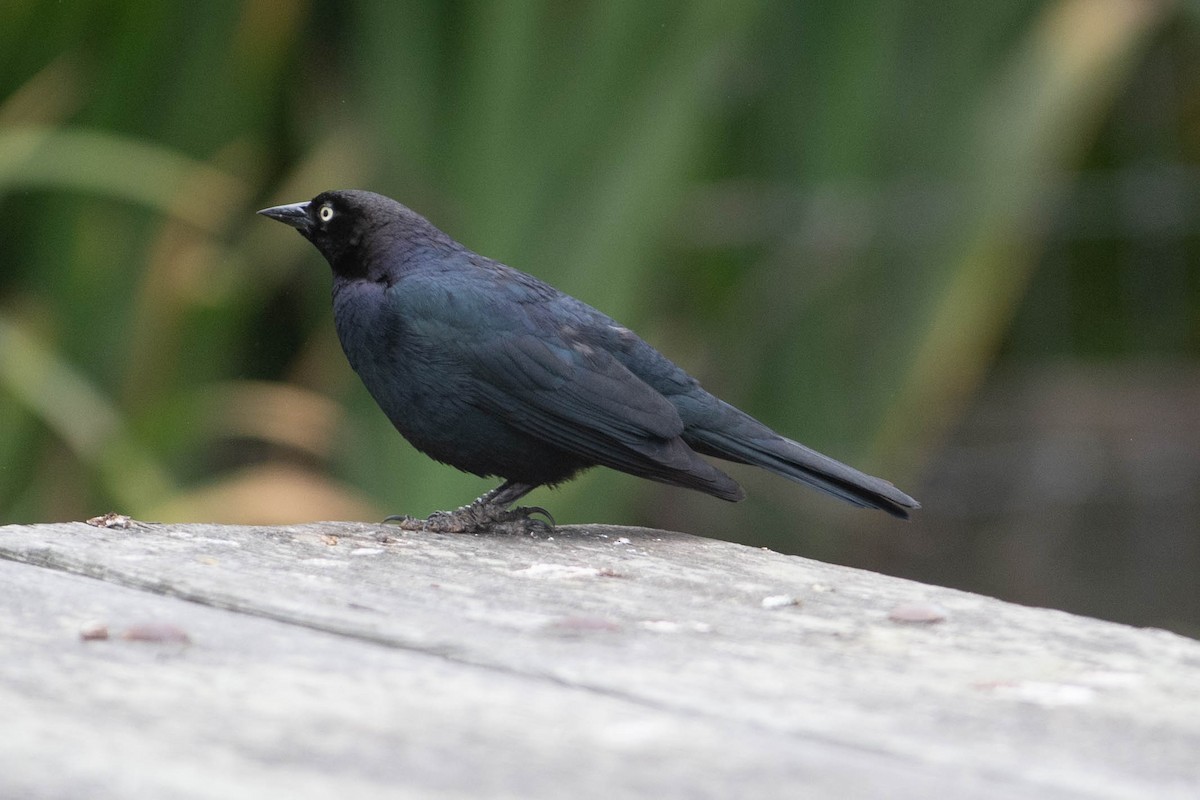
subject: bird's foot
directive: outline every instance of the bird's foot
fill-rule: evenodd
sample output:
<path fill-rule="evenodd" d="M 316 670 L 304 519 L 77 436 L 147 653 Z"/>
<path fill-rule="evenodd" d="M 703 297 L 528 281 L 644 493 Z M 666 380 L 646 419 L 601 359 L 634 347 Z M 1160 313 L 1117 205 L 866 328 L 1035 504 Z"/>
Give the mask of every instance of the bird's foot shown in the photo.
<path fill-rule="evenodd" d="M 403 530 L 436 533 L 491 533 L 538 535 L 554 531 L 555 521 L 546 509 L 539 507 L 518 507 L 510 509 L 498 504 L 487 502 L 482 499 L 449 512 L 435 512 L 425 519 L 401 515 L 388 516 L 384 523 L 394 523 Z M 534 515 L 544 516 L 547 520 L 535 519 Z"/>

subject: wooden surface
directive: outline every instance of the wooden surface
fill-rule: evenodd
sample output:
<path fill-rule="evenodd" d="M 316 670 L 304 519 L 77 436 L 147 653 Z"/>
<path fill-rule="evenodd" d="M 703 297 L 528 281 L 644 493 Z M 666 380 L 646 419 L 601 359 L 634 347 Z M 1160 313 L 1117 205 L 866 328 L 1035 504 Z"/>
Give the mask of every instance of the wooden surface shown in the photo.
<path fill-rule="evenodd" d="M 406 534 L 377 525 L 330 523 L 274 528 L 158 524 L 106 530 L 78 523 L 0 528 L 0 798 L 250 798 L 499 797 L 526 798 L 1011 798 L 1194 798 L 1200 796 L 1200 643 L 1161 631 L 1141 630 L 681 534 L 599 526 L 560 528 L 552 538 Z M 80 633 L 105 627 L 110 638 L 85 642 Z M 898 617 L 946 616 L 942 622 L 896 622 Z M 158 641 L 127 641 L 128 632 Z"/>

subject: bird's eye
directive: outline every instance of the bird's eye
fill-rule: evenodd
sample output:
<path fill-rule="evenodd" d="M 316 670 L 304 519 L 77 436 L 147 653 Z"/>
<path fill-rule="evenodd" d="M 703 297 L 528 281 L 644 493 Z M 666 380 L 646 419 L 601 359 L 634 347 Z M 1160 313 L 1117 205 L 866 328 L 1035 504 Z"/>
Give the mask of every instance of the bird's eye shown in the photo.
<path fill-rule="evenodd" d="M 325 204 L 318 210 L 319 217 L 322 222 L 329 222 L 334 216 L 334 210 L 331 205 Z"/>

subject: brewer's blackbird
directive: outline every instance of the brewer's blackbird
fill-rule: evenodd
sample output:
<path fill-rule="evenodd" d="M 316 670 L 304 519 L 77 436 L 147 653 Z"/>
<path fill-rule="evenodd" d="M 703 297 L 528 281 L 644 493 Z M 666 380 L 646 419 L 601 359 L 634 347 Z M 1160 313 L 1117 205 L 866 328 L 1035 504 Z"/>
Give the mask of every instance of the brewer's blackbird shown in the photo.
<path fill-rule="evenodd" d="M 456 511 L 435 513 L 425 520 L 394 516 L 405 529 L 464 532 L 509 525 L 542 524 L 529 516 L 544 509 L 509 507 L 536 487 L 560 483 L 595 464 L 735 502 L 745 497 L 742 487 L 699 455 L 755 465 L 863 507 L 876 508 L 903 519 L 920 504 L 890 483 L 861 472 L 784 437 L 703 389 L 698 382 L 627 328 L 584 303 L 527 274 L 473 252 L 400 203 L 369 191 L 325 191 L 310 201 L 264 209 L 259 213 L 294 227 L 324 255 L 333 270 L 332 301 L 337 332 L 346 357 L 389 420 L 411 444 L 434 459 L 473 474 L 503 478 L 505 483 Z"/>

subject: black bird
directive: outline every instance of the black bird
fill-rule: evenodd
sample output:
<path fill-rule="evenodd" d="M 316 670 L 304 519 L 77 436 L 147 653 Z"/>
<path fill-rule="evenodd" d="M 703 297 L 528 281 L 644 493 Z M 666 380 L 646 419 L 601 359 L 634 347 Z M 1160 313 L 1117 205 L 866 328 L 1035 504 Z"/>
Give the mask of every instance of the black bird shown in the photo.
<path fill-rule="evenodd" d="M 528 515 L 545 510 L 508 507 L 538 486 L 558 484 L 589 467 L 601 465 L 659 482 L 694 489 L 731 502 L 744 499 L 742 487 L 699 455 L 755 465 L 858 505 L 905 518 L 920 504 L 888 482 L 863 473 L 782 436 L 704 390 L 697 381 L 631 331 L 590 306 L 529 275 L 471 251 L 401 203 L 365 190 L 321 192 L 312 201 L 264 209 L 258 213 L 293 226 L 325 256 L 333 272 L 332 300 L 337 333 L 350 364 L 396 429 L 420 451 L 461 471 L 504 478 L 504 484 L 454 512 L 440 512 L 425 520 L 396 517 L 405 528 L 442 531 L 473 531 L 510 523 L 535 525 Z"/>

